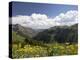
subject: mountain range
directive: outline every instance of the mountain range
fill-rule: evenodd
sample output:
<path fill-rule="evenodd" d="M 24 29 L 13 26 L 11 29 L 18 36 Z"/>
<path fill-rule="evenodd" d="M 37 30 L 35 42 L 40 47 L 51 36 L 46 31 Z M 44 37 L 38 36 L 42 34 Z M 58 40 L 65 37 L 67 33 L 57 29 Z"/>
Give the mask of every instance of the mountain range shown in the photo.
<path fill-rule="evenodd" d="M 28 37 L 34 40 L 41 41 L 45 43 L 49 43 L 56 42 L 61 43 L 68 42 L 73 43 L 71 42 L 77 43 L 78 41 L 78 36 L 77 38 L 78 34 L 78 24 L 75 24 L 71 26 L 55 26 L 48 29 L 34 29 L 27 27 L 22 26 L 18 24 L 14 24 L 16 25 L 9 25 L 12 26 L 12 31 L 17 33 L 17 34 L 26 38 L 27 37 Z"/>

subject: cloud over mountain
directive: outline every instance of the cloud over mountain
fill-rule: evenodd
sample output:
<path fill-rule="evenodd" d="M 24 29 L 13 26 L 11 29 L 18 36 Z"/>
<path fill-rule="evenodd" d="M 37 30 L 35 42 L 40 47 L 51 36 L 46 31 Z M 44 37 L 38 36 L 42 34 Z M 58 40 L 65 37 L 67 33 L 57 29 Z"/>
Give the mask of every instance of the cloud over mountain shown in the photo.
<path fill-rule="evenodd" d="M 78 11 L 70 10 L 72 11 L 65 12 L 67 13 L 62 13 L 55 17 L 54 20 L 56 20 L 56 23 L 59 23 L 61 25 L 71 25 L 77 23 L 78 23 Z"/>
<path fill-rule="evenodd" d="M 78 18 L 78 12 L 74 10 L 69 10 L 71 11 L 67 11 L 66 13 L 61 13 L 57 16 L 53 18 L 49 18 L 47 15 L 43 14 L 38 14 L 34 13 L 30 16 L 25 16 L 19 15 L 11 18 L 12 20 L 12 24 L 20 24 L 24 26 L 33 28 L 38 29 L 45 29 L 58 25 L 71 25 L 79 22 L 77 22 Z"/>

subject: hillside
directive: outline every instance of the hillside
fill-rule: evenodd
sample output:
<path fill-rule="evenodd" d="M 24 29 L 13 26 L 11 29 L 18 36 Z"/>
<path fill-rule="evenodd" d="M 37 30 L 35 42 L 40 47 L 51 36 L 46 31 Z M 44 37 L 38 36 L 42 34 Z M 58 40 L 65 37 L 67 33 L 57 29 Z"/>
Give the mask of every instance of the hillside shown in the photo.
<path fill-rule="evenodd" d="M 49 29 L 43 30 L 39 30 L 39 31 L 36 35 L 34 32 L 35 36 L 31 35 L 32 34 L 34 33 L 29 33 L 35 30 L 30 29 L 30 32 L 29 29 L 28 28 L 24 28 L 23 26 L 18 25 L 14 25 L 12 29 L 12 58 L 21 58 L 25 57 L 23 58 L 30 57 L 39 57 L 52 56 L 67 55 L 73 55 L 78 54 L 78 46 L 77 42 L 78 44 L 78 39 L 77 34 L 78 36 L 78 30 L 77 32 L 78 28 L 78 24 L 77 24 L 70 26 L 65 26 L 67 27 L 63 26 L 58 26 L 52 27 Z M 64 44 L 67 43 L 69 44 Z M 36 31 L 38 31 L 37 29 Z"/>
<path fill-rule="evenodd" d="M 73 43 L 71 42 L 77 43 L 78 36 L 77 38 L 78 34 L 78 24 L 74 24 L 76 25 L 68 26 L 59 26 L 51 27 L 50 29 L 44 30 L 44 31 L 37 34 L 33 39 L 40 40 L 41 40 L 45 43 L 46 43 L 55 42 L 53 41 L 61 43 L 68 42 Z"/>
<path fill-rule="evenodd" d="M 31 38 L 35 36 L 37 34 L 39 34 L 37 33 L 43 30 L 35 30 L 31 28 L 22 26 L 18 24 L 14 24 L 16 25 L 9 25 L 12 26 L 12 31 L 13 31 L 22 36 L 25 37 L 27 36 Z"/>

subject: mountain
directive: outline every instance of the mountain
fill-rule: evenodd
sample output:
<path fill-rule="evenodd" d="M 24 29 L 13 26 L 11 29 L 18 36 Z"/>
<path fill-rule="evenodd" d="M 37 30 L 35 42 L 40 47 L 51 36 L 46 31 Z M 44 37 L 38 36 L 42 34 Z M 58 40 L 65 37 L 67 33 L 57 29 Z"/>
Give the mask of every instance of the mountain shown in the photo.
<path fill-rule="evenodd" d="M 78 41 L 78 24 L 75 24 L 71 26 L 55 26 L 48 29 L 33 29 L 28 27 L 24 27 L 18 24 L 14 25 L 9 25 L 12 26 L 12 31 L 17 33 L 15 34 L 23 37 L 25 37 L 26 40 L 29 41 L 27 40 L 32 41 L 36 41 L 34 40 L 38 41 L 42 41 L 44 43 L 53 43 L 54 42 L 63 43 L 67 42 L 72 43 L 77 43 Z"/>
<path fill-rule="evenodd" d="M 25 44 L 36 45 L 43 46 L 47 46 L 45 45 L 44 45 L 42 41 L 40 41 L 33 39 L 32 38 L 38 34 L 40 32 L 44 30 L 45 29 L 36 29 L 36 30 L 31 28 L 25 27 L 22 26 L 18 24 L 14 25 L 11 25 L 10 23 L 9 27 L 13 27 L 12 28 L 10 32 L 12 31 L 12 43 L 15 44 L 15 43 L 18 44 L 20 43 L 22 48 L 23 47 L 24 47 Z"/>
<path fill-rule="evenodd" d="M 12 31 L 17 32 L 17 34 L 22 35 L 20 36 L 28 37 L 32 38 L 33 37 L 40 32 L 44 30 L 42 29 L 34 29 L 27 27 L 21 26 L 20 24 L 17 24 L 13 25 L 9 25 L 12 26 Z"/>
<path fill-rule="evenodd" d="M 45 43 L 49 43 L 56 42 L 61 43 L 68 42 L 73 43 L 71 42 L 77 43 L 78 39 L 77 35 L 78 37 L 78 24 L 74 24 L 76 25 L 68 26 L 55 26 L 50 28 L 38 33 L 33 39 L 39 40 L 44 42 Z"/>

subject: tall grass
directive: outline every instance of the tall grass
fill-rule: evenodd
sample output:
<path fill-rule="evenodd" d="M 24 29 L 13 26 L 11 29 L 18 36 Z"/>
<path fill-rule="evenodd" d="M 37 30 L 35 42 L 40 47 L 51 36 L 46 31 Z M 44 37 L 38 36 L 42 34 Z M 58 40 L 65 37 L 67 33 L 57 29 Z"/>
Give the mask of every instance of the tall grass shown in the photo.
<path fill-rule="evenodd" d="M 47 47 L 39 46 L 33 46 L 28 44 L 26 45 L 22 48 L 17 46 L 17 44 L 13 44 L 12 50 L 12 54 L 13 58 L 20 58 L 33 57 L 38 57 L 51 56 L 55 56 L 68 55 L 73 55 L 77 54 L 78 50 L 77 51 L 78 47 L 77 44 L 73 44 L 69 45 L 61 44 L 55 43 L 57 44 L 47 44 Z"/>

